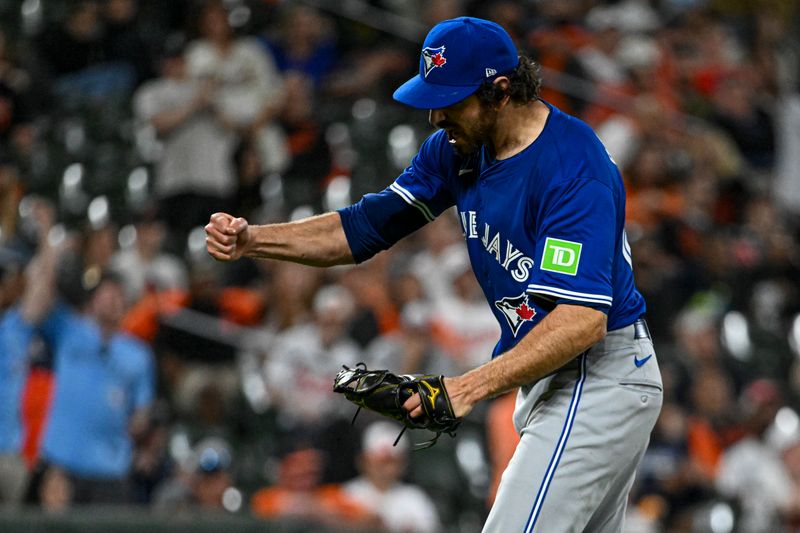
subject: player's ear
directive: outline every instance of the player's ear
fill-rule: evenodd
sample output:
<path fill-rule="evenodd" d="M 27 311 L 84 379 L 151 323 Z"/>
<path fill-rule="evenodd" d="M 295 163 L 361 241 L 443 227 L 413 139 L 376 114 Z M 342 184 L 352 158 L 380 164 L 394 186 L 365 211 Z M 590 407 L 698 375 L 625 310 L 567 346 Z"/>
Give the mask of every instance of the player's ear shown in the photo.
<path fill-rule="evenodd" d="M 510 86 L 510 79 L 506 76 L 498 76 L 493 82 L 494 87 L 500 91 L 503 95 L 503 98 L 497 104 L 503 105 L 507 103 L 510 96 L 509 90 Z"/>

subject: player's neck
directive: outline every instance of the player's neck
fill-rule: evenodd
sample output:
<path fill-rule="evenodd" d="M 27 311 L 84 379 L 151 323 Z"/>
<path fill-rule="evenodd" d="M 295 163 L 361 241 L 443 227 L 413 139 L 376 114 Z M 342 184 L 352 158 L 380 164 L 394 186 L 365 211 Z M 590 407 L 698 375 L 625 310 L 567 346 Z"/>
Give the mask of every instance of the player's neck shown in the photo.
<path fill-rule="evenodd" d="M 538 100 L 525 105 L 514 105 L 510 103 L 501 109 L 498 113 L 496 126 L 492 138 L 492 150 L 496 159 L 500 160 L 509 158 L 519 153 L 532 144 L 543 131 L 550 110 L 545 104 Z"/>

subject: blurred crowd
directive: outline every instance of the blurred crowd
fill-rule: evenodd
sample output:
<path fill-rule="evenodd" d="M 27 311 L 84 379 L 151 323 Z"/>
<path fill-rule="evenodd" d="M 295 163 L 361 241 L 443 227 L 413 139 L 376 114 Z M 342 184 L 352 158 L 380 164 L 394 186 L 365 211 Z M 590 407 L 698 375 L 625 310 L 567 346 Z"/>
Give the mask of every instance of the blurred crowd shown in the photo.
<path fill-rule="evenodd" d="M 131 504 L 170 514 L 205 509 L 377 531 L 478 531 L 500 475 L 516 444 L 511 418 L 513 394 L 497 399 L 471 413 L 457 439 L 443 438 L 429 451 L 410 452 L 426 435 L 409 432 L 394 446 L 400 427 L 362 415 L 352 424 L 353 406 L 332 394 L 332 379 L 341 366 L 360 363 L 401 372 L 457 374 L 486 361 L 500 332 L 469 267 L 458 220 L 450 213 L 363 265 L 324 270 L 271 262 L 216 263 L 206 255 L 203 226 L 214 211 L 228 211 L 256 223 L 283 221 L 338 208 L 391 183 L 430 131 L 425 114 L 394 105 L 390 92 L 417 69 L 419 42 L 430 25 L 468 14 L 498 21 L 542 67 L 544 99 L 592 124 L 622 172 L 628 192 L 627 217 L 638 287 L 645 295 L 666 389 L 664 407 L 630 499 L 628 531 L 800 532 L 800 113 L 800 6 L 790 0 L 506 0 L 356 1 L 323 11 L 299 1 L 25 0 L 0 4 L 0 501 L 59 513 L 84 504 Z"/>

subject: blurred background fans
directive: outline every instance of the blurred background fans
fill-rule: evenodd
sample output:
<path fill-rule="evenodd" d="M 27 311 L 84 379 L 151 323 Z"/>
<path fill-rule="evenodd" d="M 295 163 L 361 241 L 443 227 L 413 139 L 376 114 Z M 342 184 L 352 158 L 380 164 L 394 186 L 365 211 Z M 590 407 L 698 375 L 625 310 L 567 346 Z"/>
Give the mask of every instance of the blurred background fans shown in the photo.
<path fill-rule="evenodd" d="M 800 532 L 800 34 L 800 4 L 790 0 L 536 0 L 324 1 L 315 0 L 0 0 L 0 502 L 0 531 L 263 531 L 266 523 L 278 531 L 394 531 L 392 512 L 414 509 L 401 531 L 479 532 L 500 474 L 517 441 L 510 423 L 512 395 L 482 405 L 467 418 L 459 435 L 419 454 L 385 446 L 391 428 L 364 415 L 350 428 L 351 408 L 331 395 L 331 381 L 341 364 L 389 367 L 402 372 L 460 372 L 488 359 L 499 330 L 468 267 L 456 216 L 450 213 L 362 266 L 322 270 L 269 262 L 214 263 L 205 252 L 203 226 L 213 211 L 227 210 L 257 223 L 285 221 L 344 206 L 391 183 L 430 132 L 426 114 L 393 104 L 391 94 L 418 66 L 418 46 L 428 28 L 440 20 L 468 14 L 497 20 L 542 67 L 545 99 L 592 125 L 621 169 L 628 192 L 628 232 L 639 289 L 645 294 L 666 388 L 666 402 L 631 496 L 626 532 Z M 98 289 L 112 276 L 121 289 L 118 330 L 138 339 L 152 354 L 146 410 L 131 416 L 122 436 L 132 447 L 112 512 L 91 488 L 111 487 L 55 461 L 61 450 L 42 447 L 52 413 L 91 425 L 78 399 L 60 406 L 54 383 L 83 376 L 59 374 L 58 345 L 44 330 L 21 335 L 19 307 L 41 282 L 25 274 L 53 260 L 59 306 L 97 318 Z M 109 410 L 136 400 L 113 390 L 105 398 Z"/>

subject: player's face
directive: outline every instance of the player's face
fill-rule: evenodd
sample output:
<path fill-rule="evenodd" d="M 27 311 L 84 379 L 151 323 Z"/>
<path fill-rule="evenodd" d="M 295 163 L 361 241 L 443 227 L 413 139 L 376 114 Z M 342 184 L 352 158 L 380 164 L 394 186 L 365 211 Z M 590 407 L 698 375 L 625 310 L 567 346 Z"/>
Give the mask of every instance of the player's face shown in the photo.
<path fill-rule="evenodd" d="M 445 130 L 448 135 L 449 142 L 458 153 L 463 156 L 469 155 L 477 151 L 481 146 L 490 142 L 497 118 L 497 110 L 491 106 L 482 105 L 475 94 L 461 101 L 446 108 L 430 110 L 429 120 L 432 125 Z"/>

